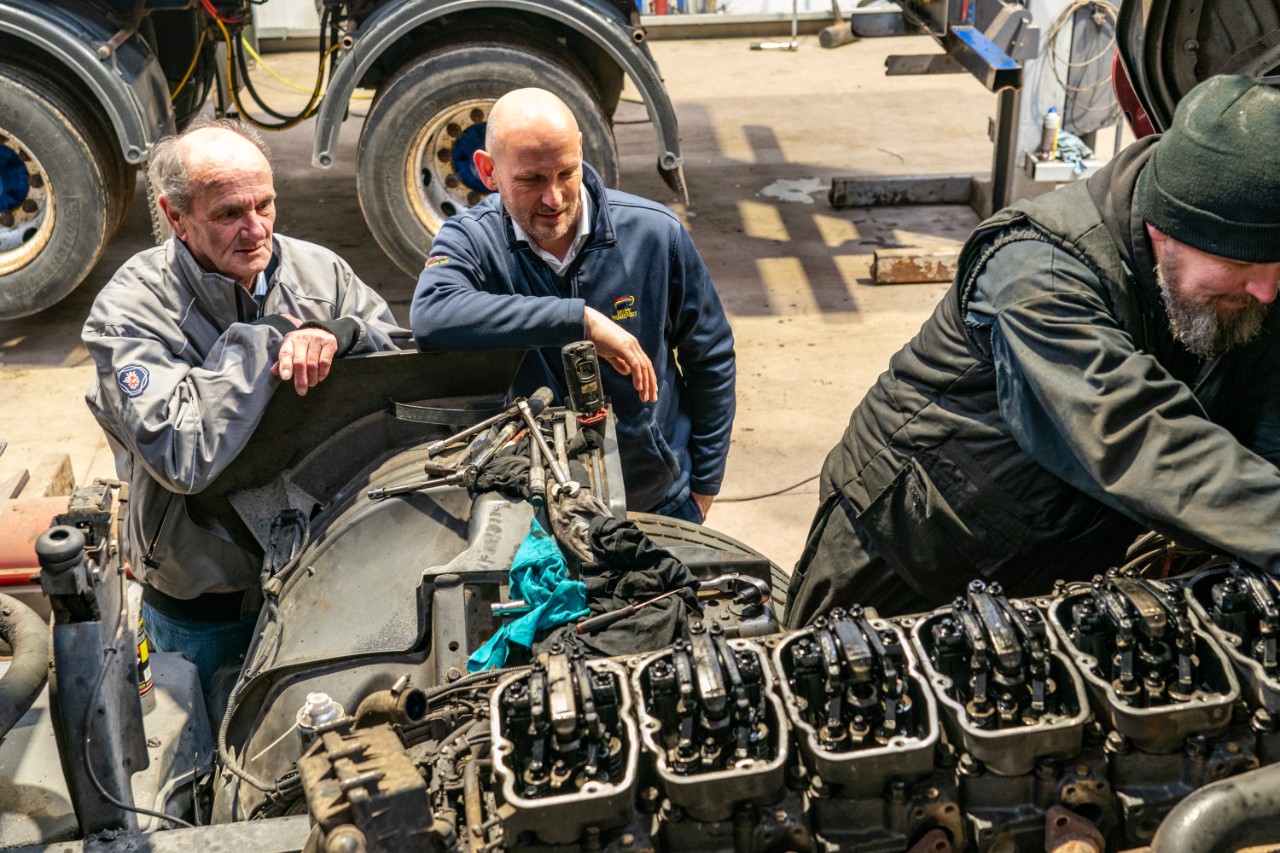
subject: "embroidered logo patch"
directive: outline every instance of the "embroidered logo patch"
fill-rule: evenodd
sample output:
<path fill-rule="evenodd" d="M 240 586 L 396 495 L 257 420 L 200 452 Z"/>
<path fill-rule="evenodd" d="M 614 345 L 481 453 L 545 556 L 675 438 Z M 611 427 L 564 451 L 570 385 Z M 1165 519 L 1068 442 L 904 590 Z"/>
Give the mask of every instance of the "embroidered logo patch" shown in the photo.
<path fill-rule="evenodd" d="M 149 371 L 141 365 L 133 364 L 120 369 L 117 374 L 118 385 L 126 396 L 132 398 L 138 397 L 149 385 Z"/>
<path fill-rule="evenodd" d="M 635 303 L 635 296 L 626 296 L 615 299 L 613 304 L 614 310 L 612 317 L 613 321 L 618 321 L 637 317 L 638 313 L 633 307 Z"/>
<path fill-rule="evenodd" d="M 433 255 L 428 258 L 426 262 L 426 268 L 430 268 L 449 263 L 449 257 L 442 255 Z"/>

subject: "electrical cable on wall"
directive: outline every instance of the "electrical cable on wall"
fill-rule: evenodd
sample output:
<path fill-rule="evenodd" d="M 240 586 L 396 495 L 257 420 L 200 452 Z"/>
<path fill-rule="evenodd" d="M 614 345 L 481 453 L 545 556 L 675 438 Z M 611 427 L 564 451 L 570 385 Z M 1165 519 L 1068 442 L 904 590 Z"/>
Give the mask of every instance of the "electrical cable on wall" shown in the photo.
<path fill-rule="evenodd" d="M 1106 113 L 1096 120 L 1096 126 L 1101 127 L 1115 123 L 1119 117 L 1119 108 L 1113 96 L 1109 97 L 1111 81 L 1109 70 L 1116 45 L 1115 31 L 1118 13 L 1117 7 L 1106 0 L 1074 0 L 1059 13 L 1050 26 L 1046 36 L 1045 60 L 1055 80 L 1067 94 L 1071 113 Z M 1078 14 L 1090 9 L 1092 22 L 1099 30 L 1110 29 L 1110 38 L 1092 55 L 1078 62 L 1063 58 L 1058 51 L 1058 38 L 1076 18 Z M 1083 86 L 1071 85 L 1072 74 L 1077 72 L 1084 77 L 1088 70 L 1099 65 L 1105 67 L 1106 73 L 1099 74 L 1096 82 Z M 1101 95 L 1103 103 L 1099 105 L 1091 103 Z M 1082 131 L 1087 132 L 1096 128 L 1087 128 Z M 1068 114 L 1064 110 L 1064 123 Z M 1074 26 L 1070 29 L 1074 37 Z M 1078 125 L 1078 120 L 1071 123 Z"/>

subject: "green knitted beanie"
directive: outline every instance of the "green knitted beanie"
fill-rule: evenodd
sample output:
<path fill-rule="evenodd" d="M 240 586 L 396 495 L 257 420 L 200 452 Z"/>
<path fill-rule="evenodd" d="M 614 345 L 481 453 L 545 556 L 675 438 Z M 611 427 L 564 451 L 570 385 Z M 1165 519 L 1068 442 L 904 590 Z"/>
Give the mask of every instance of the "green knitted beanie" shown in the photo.
<path fill-rule="evenodd" d="M 1280 92 L 1239 75 L 1211 77 L 1198 85 L 1178 104 L 1171 128 L 1161 136 L 1137 181 L 1138 212 L 1147 223 L 1178 241 L 1205 252 L 1245 262 L 1267 263 L 1280 261 Z"/>

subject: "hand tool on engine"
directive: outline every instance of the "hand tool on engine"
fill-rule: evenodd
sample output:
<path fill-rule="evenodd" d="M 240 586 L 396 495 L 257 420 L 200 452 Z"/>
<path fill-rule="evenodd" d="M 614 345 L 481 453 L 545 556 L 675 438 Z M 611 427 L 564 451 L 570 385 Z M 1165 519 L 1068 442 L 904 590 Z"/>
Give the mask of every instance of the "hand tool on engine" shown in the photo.
<path fill-rule="evenodd" d="M 770 589 L 768 583 L 761 579 L 735 572 L 720 575 L 699 583 L 699 593 L 715 591 L 735 592 L 734 603 L 760 605 L 768 603 L 770 599 Z"/>
<path fill-rule="evenodd" d="M 579 423 L 587 426 L 603 422 L 606 404 L 602 388 L 598 360 L 594 343 L 588 340 L 569 344 L 562 348 L 562 359 L 568 390 L 568 407 L 577 414 Z"/>
<path fill-rule="evenodd" d="M 469 464 L 447 476 L 430 478 L 411 482 L 396 486 L 377 488 L 370 490 L 367 494 L 370 500 L 380 500 L 397 495 L 444 486 L 462 486 L 470 489 L 475 483 L 478 473 L 478 466 L 474 464 Z"/>
<path fill-rule="evenodd" d="M 515 599 L 505 602 L 498 602 L 490 604 L 491 614 L 496 617 L 510 617 L 522 615 L 532 610 L 532 605 L 525 601 L 519 599 Z"/>
<path fill-rule="evenodd" d="M 567 472 L 567 466 L 563 467 L 553 454 L 545 439 L 537 422 L 535 414 L 525 401 L 517 401 L 519 411 L 529 428 L 531 439 L 538 447 L 546 461 L 547 465 L 560 488 L 571 497 L 575 495 L 581 487 L 578 483 L 570 479 Z M 536 397 L 545 393 L 551 395 L 549 389 L 541 388 L 533 395 Z"/>
<path fill-rule="evenodd" d="M 520 420 L 513 420 L 500 429 L 490 442 L 482 445 L 472 460 L 472 464 L 478 468 L 483 468 L 516 434 L 523 427 Z"/>
<path fill-rule="evenodd" d="M 522 397 L 517 399 L 502 412 L 479 422 L 443 439 L 433 442 L 427 446 L 427 455 L 435 455 L 450 445 L 474 435 L 520 413 L 520 404 L 526 404 L 535 416 L 541 413 L 551 401 L 552 397 L 548 390 L 545 397 L 541 395 L 541 391 L 546 389 L 540 389 L 538 393 L 527 399 Z"/>
<path fill-rule="evenodd" d="M 542 453 L 537 440 L 531 439 L 530 444 L 530 465 L 528 485 L 528 500 L 533 506 L 538 507 L 544 506 L 546 502 L 546 477 Z"/>
<path fill-rule="evenodd" d="M 680 593 L 681 589 L 675 589 L 650 599 L 626 606 L 617 610 L 609 611 L 583 620 L 575 625 L 575 630 L 578 635 L 597 633 L 618 622 L 633 615 L 640 609 Z"/>

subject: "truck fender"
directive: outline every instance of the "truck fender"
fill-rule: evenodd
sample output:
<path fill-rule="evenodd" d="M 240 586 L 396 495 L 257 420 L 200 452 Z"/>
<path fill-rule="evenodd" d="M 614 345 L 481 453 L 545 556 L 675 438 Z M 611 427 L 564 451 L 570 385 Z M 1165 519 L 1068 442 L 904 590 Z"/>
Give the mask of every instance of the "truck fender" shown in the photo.
<path fill-rule="evenodd" d="M 326 169 L 334 166 L 340 126 L 357 84 L 380 54 L 424 23 L 450 15 L 486 9 L 516 10 L 548 18 L 582 33 L 605 51 L 630 77 L 642 95 L 656 134 L 659 151 L 658 171 L 672 190 L 686 196 L 675 112 L 654 63 L 635 37 L 643 31 L 616 23 L 588 5 L 572 0 L 459 0 L 429 5 L 410 0 L 401 0 L 376 11 L 353 33 L 348 34 L 350 46 L 342 54 L 317 115 L 313 165 Z"/>
<path fill-rule="evenodd" d="M 108 118 L 120 143 L 122 152 L 128 163 L 137 164 L 148 158 L 151 145 L 164 135 L 176 131 L 167 84 L 157 59 L 135 33 L 114 49 L 110 43 L 120 27 L 105 15 L 85 14 L 93 8 L 86 4 L 74 11 L 60 5 L 30 0 L 0 0 L 0 33 L 27 42 L 58 59 L 86 88 Z"/>

